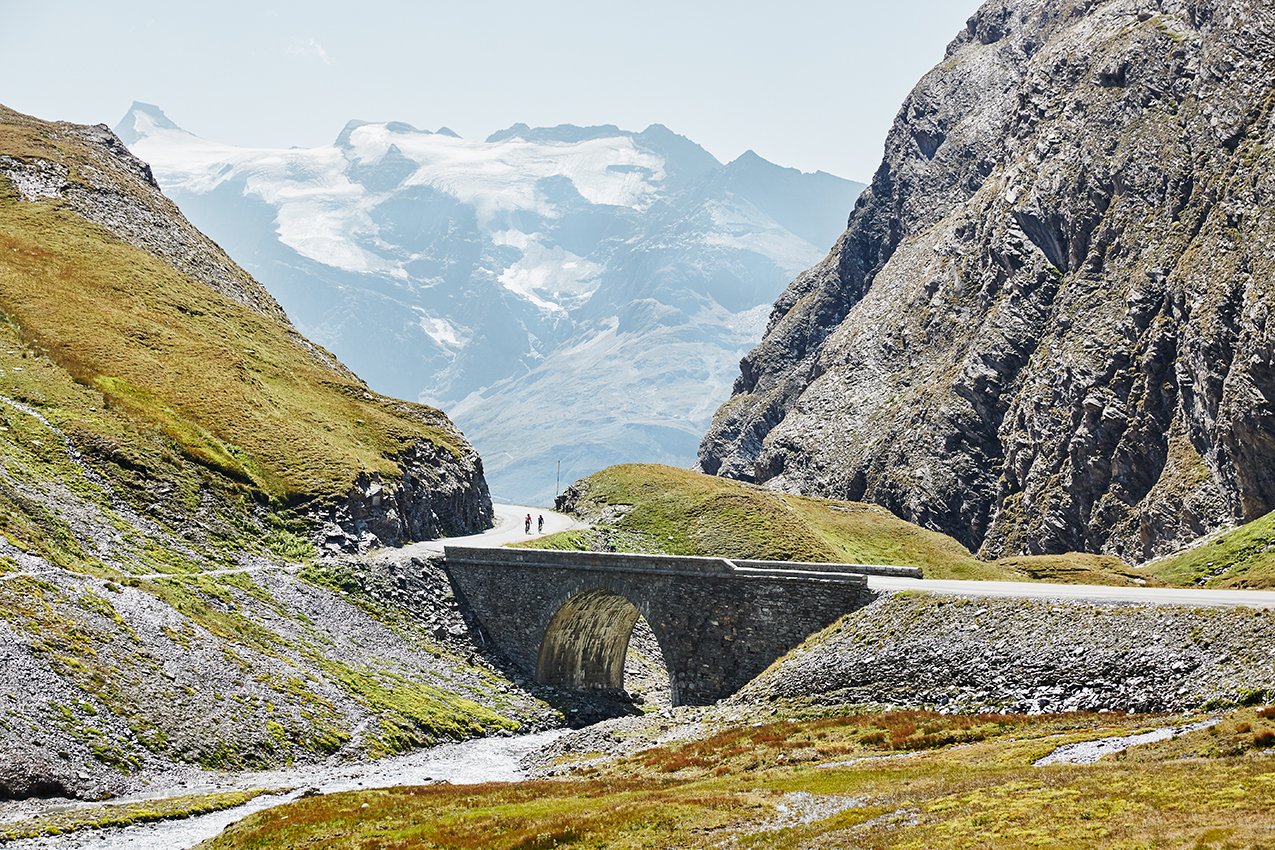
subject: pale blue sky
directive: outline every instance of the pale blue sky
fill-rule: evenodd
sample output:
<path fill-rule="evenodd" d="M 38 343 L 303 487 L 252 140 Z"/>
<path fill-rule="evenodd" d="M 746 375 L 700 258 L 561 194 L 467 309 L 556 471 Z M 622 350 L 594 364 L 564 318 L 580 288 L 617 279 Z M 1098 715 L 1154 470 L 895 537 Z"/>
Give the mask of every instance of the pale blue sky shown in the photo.
<path fill-rule="evenodd" d="M 944 49 L 978 5 L 977 0 L 793 0 L 783 3 L 653 0 L 636 5 L 574 0 L 542 2 L 328 2 L 229 2 L 190 4 L 153 0 L 112 4 L 83 0 L 44 0 L 38 3 L 7 2 L 0 37 L 0 103 L 42 117 L 114 125 L 134 99 L 158 104 L 181 126 L 208 139 L 246 145 L 313 145 L 331 142 L 348 119 L 405 121 L 430 130 L 445 124 L 464 136 L 480 138 L 520 120 L 532 125 L 613 123 L 632 130 L 662 122 L 728 161 L 749 148 L 780 164 L 868 180 L 880 159 L 884 135 L 903 98 L 922 73 L 942 59 Z"/>

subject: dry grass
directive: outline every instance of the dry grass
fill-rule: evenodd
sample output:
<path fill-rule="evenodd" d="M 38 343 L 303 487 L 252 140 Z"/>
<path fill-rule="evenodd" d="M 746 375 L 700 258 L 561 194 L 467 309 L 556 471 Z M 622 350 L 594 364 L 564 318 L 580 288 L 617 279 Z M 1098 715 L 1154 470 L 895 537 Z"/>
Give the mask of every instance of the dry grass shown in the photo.
<path fill-rule="evenodd" d="M 1275 837 L 1275 761 L 1252 750 L 1240 755 L 1182 759 L 1164 752 L 1135 762 L 1108 759 L 1093 766 L 1032 767 L 1032 762 L 1064 743 L 1176 722 L 1176 718 L 1120 718 L 1109 715 L 1017 716 L 1013 715 L 947 716 L 924 712 L 896 712 L 729 728 L 706 739 L 647 751 L 604 765 L 581 769 L 574 780 L 392 790 L 317 797 L 256 815 L 205 845 L 208 850 L 317 847 L 350 848 L 590 848 L 745 847 L 790 848 L 1264 847 Z M 826 814 L 775 823 L 781 805 L 792 807 L 791 793 L 803 791 L 809 801 L 843 801 Z"/>
<path fill-rule="evenodd" d="M 282 501 L 343 492 L 359 470 L 394 472 L 390 456 L 415 437 L 447 444 L 439 413 L 378 398 L 357 381 L 328 368 L 305 351 L 284 326 L 185 277 L 160 260 L 115 240 L 75 215 L 54 205 L 0 201 L 0 310 L 20 329 L 23 339 L 58 365 L 72 380 L 99 393 L 99 407 L 130 417 L 142 429 L 160 432 L 190 460 Z"/>

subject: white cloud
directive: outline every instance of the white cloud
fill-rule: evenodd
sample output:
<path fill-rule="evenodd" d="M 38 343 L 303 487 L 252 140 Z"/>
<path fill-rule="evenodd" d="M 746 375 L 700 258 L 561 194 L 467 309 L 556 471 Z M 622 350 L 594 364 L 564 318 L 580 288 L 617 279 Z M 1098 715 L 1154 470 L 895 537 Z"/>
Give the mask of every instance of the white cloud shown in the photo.
<path fill-rule="evenodd" d="M 305 39 L 295 38 L 290 41 L 285 51 L 287 55 L 295 57 L 311 57 L 316 58 L 326 64 L 332 64 L 332 60 L 323 45 L 314 38 L 310 37 Z"/>

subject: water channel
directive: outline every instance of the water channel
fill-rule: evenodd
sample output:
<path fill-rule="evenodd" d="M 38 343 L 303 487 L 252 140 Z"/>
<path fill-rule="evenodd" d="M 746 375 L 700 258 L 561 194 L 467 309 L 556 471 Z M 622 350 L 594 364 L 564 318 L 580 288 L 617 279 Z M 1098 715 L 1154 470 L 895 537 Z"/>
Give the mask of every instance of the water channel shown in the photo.
<path fill-rule="evenodd" d="M 326 794 L 359 789 L 416 785 L 442 781 L 458 784 L 473 784 L 492 781 L 517 781 L 527 776 L 520 762 L 526 756 L 539 750 L 564 733 L 558 730 L 519 736 L 486 738 L 444 745 L 398 757 L 352 764 L 324 765 L 237 774 L 203 774 L 178 786 L 112 801 L 116 803 L 229 790 L 263 788 L 293 788 L 289 793 L 259 797 L 240 807 L 188 818 L 10 842 L 0 846 L 8 850 L 188 850 L 250 814 L 290 801 L 310 789 Z M 28 817 L 85 807 L 92 804 L 51 801 L 38 810 L 23 813 Z"/>

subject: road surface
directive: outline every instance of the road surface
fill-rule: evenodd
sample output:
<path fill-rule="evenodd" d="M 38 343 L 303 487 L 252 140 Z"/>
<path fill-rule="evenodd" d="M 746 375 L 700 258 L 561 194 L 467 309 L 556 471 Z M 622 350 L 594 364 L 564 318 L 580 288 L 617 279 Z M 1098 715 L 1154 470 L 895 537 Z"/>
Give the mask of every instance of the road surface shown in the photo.
<path fill-rule="evenodd" d="M 920 591 L 934 594 L 987 597 L 1079 601 L 1103 603 L 1122 602 L 1171 606 L 1206 607 L 1249 607 L 1270 609 L 1275 608 L 1275 591 L 1223 590 L 1186 588 L 1112 587 L 1106 586 L 1020 582 L 939 580 L 868 576 L 868 588 L 880 591 Z"/>
<path fill-rule="evenodd" d="M 566 515 L 542 508 L 514 505 L 494 504 L 495 527 L 479 534 L 413 543 L 400 550 L 403 554 L 426 552 L 442 553 L 444 546 L 485 547 L 498 547 L 515 542 L 532 539 L 562 531 L 588 527 L 583 523 Z M 524 533 L 524 519 L 529 513 L 532 518 L 531 534 Z M 545 524 L 543 534 L 537 531 L 537 519 L 544 516 Z"/>

